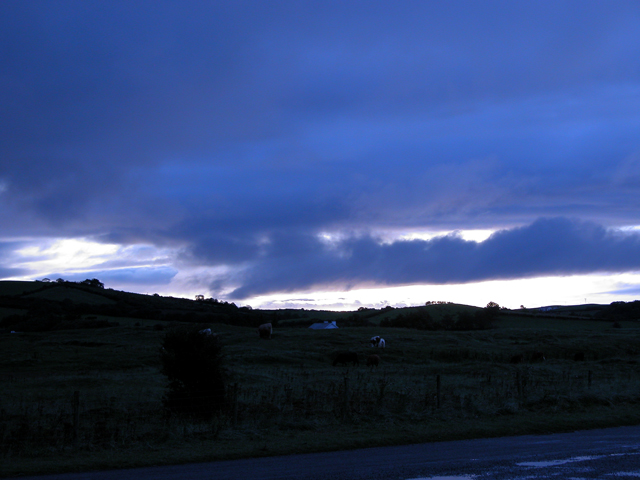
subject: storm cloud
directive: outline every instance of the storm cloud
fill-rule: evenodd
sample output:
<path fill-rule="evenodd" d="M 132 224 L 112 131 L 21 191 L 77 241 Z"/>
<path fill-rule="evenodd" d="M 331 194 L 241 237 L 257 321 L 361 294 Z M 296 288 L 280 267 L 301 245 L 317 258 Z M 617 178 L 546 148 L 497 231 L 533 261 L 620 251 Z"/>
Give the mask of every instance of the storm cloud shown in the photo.
<path fill-rule="evenodd" d="M 120 246 L 112 259 L 82 270 L 48 272 L 20 261 L 19 249 L 0 249 L 0 278 L 20 278 L 55 272 L 65 278 L 91 271 L 120 285 L 128 281 L 148 286 L 176 281 L 209 286 L 211 294 L 242 298 L 261 293 L 374 285 L 471 282 L 488 279 L 638 270 L 636 233 L 619 229 L 640 224 L 640 42 L 640 5 L 630 1 L 485 2 L 459 1 L 445 2 L 329 1 L 319 2 L 29 1 L 5 0 L 0 5 L 0 241 L 30 243 L 76 238 Z M 478 230 L 496 231 L 487 241 L 476 243 L 452 234 L 424 240 L 403 240 L 402 234 Z M 164 251 L 151 264 L 124 253 L 128 248 Z"/>
<path fill-rule="evenodd" d="M 563 218 L 539 219 L 529 226 L 497 231 L 482 242 L 465 240 L 455 233 L 426 240 L 408 240 L 385 243 L 371 236 L 364 236 L 349 238 L 329 246 L 320 240 L 307 238 L 273 245 L 264 260 L 260 260 L 244 274 L 243 286 L 233 292 L 232 297 L 243 298 L 275 291 L 292 291 L 336 284 L 345 290 L 365 284 L 388 285 L 465 283 L 480 281 L 601 272 L 622 272 L 640 268 L 640 234 L 610 231 L 597 224 Z"/>

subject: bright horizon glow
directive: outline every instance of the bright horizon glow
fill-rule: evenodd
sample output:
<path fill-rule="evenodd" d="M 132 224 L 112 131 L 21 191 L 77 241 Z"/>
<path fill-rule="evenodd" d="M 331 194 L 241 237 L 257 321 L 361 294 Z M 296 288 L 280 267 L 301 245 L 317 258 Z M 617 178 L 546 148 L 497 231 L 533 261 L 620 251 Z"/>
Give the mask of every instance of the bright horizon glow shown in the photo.
<path fill-rule="evenodd" d="M 57 239 L 52 241 L 36 242 L 15 252 L 24 259 L 21 263 L 19 258 L 15 266 L 41 272 L 85 270 L 107 260 L 117 253 L 119 246 L 114 244 L 102 244 L 85 239 L 80 238 L 76 239 Z"/>
<path fill-rule="evenodd" d="M 75 277 L 94 272 L 98 270 L 113 272 L 121 270 L 141 268 L 155 268 L 167 266 L 171 257 L 175 256 L 175 252 L 165 249 L 161 249 L 150 245 L 137 245 L 127 246 L 116 244 L 104 244 L 85 238 L 67 239 L 23 240 L 28 245 L 15 251 L 12 267 L 26 269 L 36 273 L 23 276 L 11 277 L 6 280 L 34 280 L 59 275 L 63 278 L 71 276 Z"/>
<path fill-rule="evenodd" d="M 527 308 L 555 305 L 573 305 L 591 303 L 608 304 L 615 301 L 631 301 L 638 298 L 631 294 L 618 294 L 610 293 L 627 285 L 640 285 L 640 273 L 628 273 L 612 275 L 581 275 L 557 277 L 540 277 L 528 279 L 499 280 L 462 284 L 440 285 L 416 285 L 355 289 L 345 292 L 320 291 L 295 294 L 290 293 L 259 296 L 247 300 L 243 303 L 261 309 L 296 308 L 348 311 L 355 310 L 362 306 L 367 307 L 381 308 L 386 306 L 399 307 L 424 305 L 428 301 L 444 301 L 481 307 L 492 301 L 511 309 L 517 309 L 523 306 Z"/>
<path fill-rule="evenodd" d="M 552 305 L 568 305 L 588 303 L 608 304 L 614 301 L 631 301 L 635 299 L 633 287 L 640 284 L 640 272 L 620 274 L 597 274 L 486 281 L 463 284 L 430 285 L 374 286 L 356 288 L 346 291 L 317 290 L 260 295 L 237 302 L 239 306 L 250 305 L 254 308 L 267 309 L 303 308 L 342 311 L 352 311 L 362 307 L 382 308 L 388 305 L 395 307 L 424 305 L 428 301 L 445 301 L 482 307 L 491 301 L 513 310 L 523 305 L 528 308 Z M 77 277 L 99 270 L 114 272 L 125 268 L 158 267 L 171 265 L 171 256 L 176 254 L 149 245 L 127 247 L 114 244 L 103 244 L 87 239 L 50 239 L 44 242 L 32 241 L 30 245 L 16 251 L 14 266 L 28 269 L 39 274 L 12 278 L 12 280 L 34 280 L 46 277 L 58 271 L 63 279 L 67 275 Z M 227 267 L 184 267 L 169 283 L 154 285 L 138 285 L 121 281 L 105 283 L 105 287 L 138 293 L 156 293 L 166 296 L 192 298 L 201 294 L 209 296 L 206 285 L 220 275 L 227 275 L 232 271 Z M 483 241 L 494 231 L 456 231 L 455 233 L 468 240 Z M 105 265 L 114 265 L 128 255 L 132 256 L 127 264 L 105 268 Z M 145 258 L 135 258 L 134 249 L 145 250 Z M 425 234 L 407 234 L 401 238 L 425 238 Z"/>

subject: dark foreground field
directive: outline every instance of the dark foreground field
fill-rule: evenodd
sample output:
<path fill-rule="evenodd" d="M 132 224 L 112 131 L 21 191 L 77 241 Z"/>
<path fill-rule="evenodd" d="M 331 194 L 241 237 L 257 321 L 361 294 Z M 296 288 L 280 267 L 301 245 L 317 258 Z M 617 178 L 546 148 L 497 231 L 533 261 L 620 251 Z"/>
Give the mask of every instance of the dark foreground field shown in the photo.
<path fill-rule="evenodd" d="M 160 371 L 159 348 L 170 324 L 165 321 L 118 318 L 118 327 L 0 334 L 0 471 L 2 476 L 140 466 L 469 438 L 563 431 L 640 423 L 640 326 L 635 322 L 612 322 L 568 319 L 545 319 L 500 315 L 493 329 L 461 332 L 370 327 L 350 327 L 318 332 L 305 328 L 275 328 L 272 340 L 260 340 L 254 327 L 208 324 L 220 336 L 227 373 L 228 410 L 212 420 L 200 421 L 165 416 L 161 405 L 167 382 Z M 379 368 L 365 367 L 365 356 L 373 352 L 366 342 L 376 333 L 385 337 L 387 349 L 374 351 L 382 357 Z M 331 366 L 331 353 L 347 349 L 359 353 L 360 366 Z M 525 354 L 525 363 L 511 364 L 512 356 Z M 546 361 L 532 361 L 533 352 L 544 352 Z M 582 351 L 585 360 L 573 360 Z"/>

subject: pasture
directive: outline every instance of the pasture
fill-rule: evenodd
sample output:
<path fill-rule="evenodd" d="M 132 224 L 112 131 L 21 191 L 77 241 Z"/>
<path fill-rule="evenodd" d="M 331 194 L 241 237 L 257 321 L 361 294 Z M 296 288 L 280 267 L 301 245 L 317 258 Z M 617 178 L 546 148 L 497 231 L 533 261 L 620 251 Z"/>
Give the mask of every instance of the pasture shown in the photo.
<path fill-rule="evenodd" d="M 207 421 L 164 416 L 161 404 L 167 381 L 160 372 L 159 347 L 171 323 L 118 317 L 118 327 L 0 334 L 0 462 L 2 476 L 98 469 L 331 450 L 451 439 L 549 432 L 640 423 L 640 324 L 623 321 L 619 329 L 604 321 L 543 319 L 501 315 L 492 329 L 476 331 L 427 331 L 371 326 L 319 331 L 296 327 L 274 328 L 272 340 L 260 339 L 255 327 L 207 324 L 221 339 L 227 374 L 228 408 L 224 415 Z M 356 351 L 360 365 L 332 365 L 333 352 Z M 386 340 L 386 349 L 370 348 L 368 339 L 379 334 Z M 366 355 L 379 354 L 380 366 L 366 366 Z M 544 352 L 546 361 L 529 361 L 534 351 Z M 524 353 L 525 363 L 510 364 L 511 357 Z M 577 352 L 585 353 L 585 361 L 574 361 Z"/>

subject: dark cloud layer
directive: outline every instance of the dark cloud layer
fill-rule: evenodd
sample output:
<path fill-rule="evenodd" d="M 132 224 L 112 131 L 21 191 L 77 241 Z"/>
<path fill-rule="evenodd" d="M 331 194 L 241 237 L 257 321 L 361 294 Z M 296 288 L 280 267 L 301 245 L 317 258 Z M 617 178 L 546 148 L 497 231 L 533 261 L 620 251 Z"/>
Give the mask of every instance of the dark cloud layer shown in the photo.
<path fill-rule="evenodd" d="M 288 239 L 282 243 L 276 240 L 265 257 L 245 272 L 242 286 L 233 292 L 232 297 L 241 299 L 260 294 L 322 287 L 333 284 L 346 289 L 369 284 L 386 285 L 467 283 L 477 281 L 580 274 L 599 272 L 622 272 L 640 269 L 640 234 L 610 231 L 594 223 L 558 218 L 539 220 L 528 226 L 498 231 L 482 242 L 470 241 L 453 234 L 426 240 L 411 240 L 386 243 L 370 236 L 351 237 L 331 246 L 312 238 Z"/>
<path fill-rule="evenodd" d="M 27 268 L 10 266 L 12 260 L 15 256 L 14 252 L 21 249 L 25 246 L 25 242 L 21 241 L 0 241 L 0 279 L 5 278 L 19 277 L 23 275 L 27 275 L 30 273 Z"/>
<path fill-rule="evenodd" d="M 0 279 L 6 278 L 19 277 L 24 275 L 28 275 L 30 272 L 28 269 L 0 267 Z"/>
<path fill-rule="evenodd" d="M 357 283 L 452 282 L 614 268 L 614 257 L 572 256 L 570 244 L 578 251 L 615 240 L 604 228 L 640 224 L 640 190 L 640 6 L 634 1 L 483 2 L 359 1 L 290 2 L 198 1 L 4 1 L 0 3 L 0 220 L 3 238 L 93 238 L 101 241 L 183 249 L 173 269 L 189 266 L 234 268 L 216 287 L 239 295 L 329 284 L 341 288 Z M 452 236 L 426 242 L 379 243 L 376 236 L 383 231 L 445 231 L 471 229 L 506 229 L 479 246 Z M 538 218 L 579 218 L 587 222 L 563 224 L 566 241 L 540 233 L 548 222 Z M 0 252 L 4 277 L 16 275 L 13 252 Z M 344 238 L 333 251 L 318 238 L 321 232 Z M 621 257 L 616 271 L 637 268 L 632 258 Z"/>

